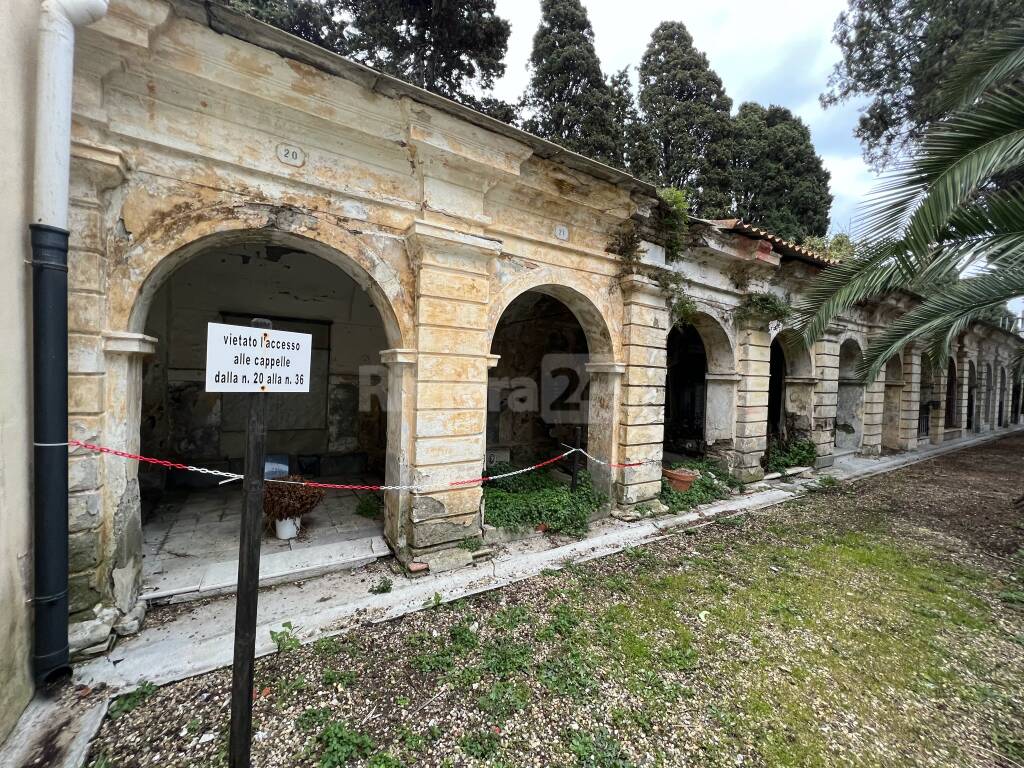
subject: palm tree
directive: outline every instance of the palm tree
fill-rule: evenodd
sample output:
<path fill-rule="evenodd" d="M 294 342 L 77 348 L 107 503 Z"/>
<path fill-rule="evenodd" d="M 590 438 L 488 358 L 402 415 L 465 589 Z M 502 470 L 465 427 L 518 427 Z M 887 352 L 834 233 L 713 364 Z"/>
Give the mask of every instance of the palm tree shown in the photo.
<path fill-rule="evenodd" d="M 913 153 L 891 173 L 869 197 L 859 228 L 860 241 L 854 257 L 825 271 L 816 279 L 795 316 L 808 344 L 818 338 L 838 314 L 857 303 L 898 289 L 922 296 L 923 301 L 868 343 L 860 373 L 869 379 L 875 377 L 887 360 L 910 341 L 921 343 L 933 364 L 944 365 L 952 340 L 972 322 L 1004 307 L 1007 301 L 1024 295 L 1024 183 L 1024 79 L 1024 24 L 1017 24 L 988 40 L 955 70 L 943 89 L 950 116 L 931 126 Z"/>

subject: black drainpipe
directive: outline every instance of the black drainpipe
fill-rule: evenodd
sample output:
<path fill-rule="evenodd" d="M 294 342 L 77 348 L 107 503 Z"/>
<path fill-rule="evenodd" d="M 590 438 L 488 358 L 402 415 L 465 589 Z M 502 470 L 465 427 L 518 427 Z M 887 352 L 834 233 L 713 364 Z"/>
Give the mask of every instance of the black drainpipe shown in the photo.
<path fill-rule="evenodd" d="M 68 230 L 43 224 L 30 224 L 33 272 L 34 502 L 34 640 L 33 671 L 37 683 L 48 683 L 70 673 L 68 635 L 68 386 Z"/>

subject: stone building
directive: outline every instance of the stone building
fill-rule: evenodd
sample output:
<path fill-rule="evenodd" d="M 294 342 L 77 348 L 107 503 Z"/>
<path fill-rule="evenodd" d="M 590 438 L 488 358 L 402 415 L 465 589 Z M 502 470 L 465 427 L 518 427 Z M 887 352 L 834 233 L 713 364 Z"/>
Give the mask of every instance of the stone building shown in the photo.
<path fill-rule="evenodd" d="M 691 221 L 683 256 L 667 264 L 654 221 L 657 190 L 642 181 L 226 10 L 192 0 L 114 0 L 103 20 L 80 30 L 76 44 L 71 157 L 69 296 L 69 407 L 71 439 L 227 470 L 241 466 L 241 401 L 202 390 L 206 322 L 246 323 L 256 315 L 313 335 L 313 384 L 309 396 L 280 396 L 271 407 L 269 448 L 307 475 L 378 476 L 387 484 L 419 489 L 386 491 L 382 534 L 392 552 L 413 570 L 450 568 L 473 557 L 458 543 L 481 534 L 481 489 L 449 483 L 481 476 L 487 451 L 521 462 L 575 437 L 513 413 L 501 381 L 536 377 L 544 353 L 570 355 L 590 384 L 581 438 L 590 454 L 615 464 L 661 459 L 667 452 L 700 451 L 722 458 L 742 481 L 758 480 L 769 435 L 811 438 L 822 468 L 843 452 L 907 451 L 1017 422 L 1022 402 L 1007 365 L 1022 341 L 1009 331 L 979 324 L 960 336 L 946 371 L 932 371 L 918 349 L 908 348 L 866 387 L 853 373 L 869 338 L 917 299 L 902 294 L 849 312 L 809 350 L 794 341 L 792 331 L 758 318 L 737 319 L 737 310 L 753 293 L 770 293 L 791 304 L 825 264 L 817 255 L 740 221 Z M 70 608 L 73 620 L 91 618 L 98 603 L 129 614 L 139 597 L 144 556 L 143 504 L 183 478 L 77 448 L 70 456 Z M 628 269 L 608 247 L 612 233 L 630 221 L 645 235 L 645 264 L 681 274 L 696 309 L 689 325 L 672 328 L 667 295 L 656 280 Z M 613 469 L 592 462 L 594 480 L 620 508 L 653 500 L 660 490 L 660 464 Z"/>

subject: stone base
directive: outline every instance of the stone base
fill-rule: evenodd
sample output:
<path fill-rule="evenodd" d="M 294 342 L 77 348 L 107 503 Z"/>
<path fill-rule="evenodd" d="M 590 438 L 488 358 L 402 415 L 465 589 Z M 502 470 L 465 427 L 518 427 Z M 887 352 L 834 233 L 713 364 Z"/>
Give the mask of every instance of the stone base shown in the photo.
<path fill-rule="evenodd" d="M 138 633 L 143 623 L 146 611 L 146 602 L 138 601 L 132 609 L 123 615 L 117 608 L 98 605 L 93 609 L 94 618 L 69 624 L 69 649 L 73 661 L 91 658 L 109 651 L 117 637 L 123 637 Z"/>

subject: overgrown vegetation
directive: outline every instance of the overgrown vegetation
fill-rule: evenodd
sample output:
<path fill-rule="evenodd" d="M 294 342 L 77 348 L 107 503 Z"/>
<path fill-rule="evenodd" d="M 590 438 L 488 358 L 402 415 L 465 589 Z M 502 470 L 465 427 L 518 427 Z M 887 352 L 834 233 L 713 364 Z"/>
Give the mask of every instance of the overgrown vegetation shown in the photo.
<path fill-rule="evenodd" d="M 791 306 L 774 294 L 767 292 L 752 292 L 745 296 L 743 300 L 734 312 L 735 319 L 739 322 L 761 321 L 770 322 L 785 322 L 790 316 L 792 312 Z"/>
<path fill-rule="evenodd" d="M 594 489 L 589 472 L 579 471 L 577 489 L 573 491 L 565 484 L 557 481 L 549 471 L 539 470 L 493 481 L 484 485 L 485 522 L 498 528 L 516 530 L 539 529 L 551 532 L 580 536 L 587 532 L 590 516 L 605 503 L 605 497 Z M 488 471 L 489 476 L 514 471 L 509 463 L 493 465 Z"/>
<path fill-rule="evenodd" d="M 371 519 L 377 519 L 381 517 L 383 513 L 384 505 L 382 496 L 378 493 L 369 493 L 359 497 L 356 508 L 356 514 Z"/>
<path fill-rule="evenodd" d="M 733 488 L 741 487 L 741 483 L 730 475 L 727 469 L 710 459 L 694 459 L 674 464 L 672 469 L 686 469 L 700 473 L 688 490 L 681 492 L 673 489 L 667 480 L 662 479 L 662 488 L 659 498 L 672 512 L 679 512 L 729 497 Z"/>
<path fill-rule="evenodd" d="M 781 472 L 792 467 L 813 467 L 817 457 L 816 445 L 811 440 L 798 438 L 785 441 L 772 438 L 768 440 L 765 453 L 760 462 L 766 473 Z"/>
<path fill-rule="evenodd" d="M 151 696 L 156 690 L 156 686 L 147 681 L 142 681 L 135 690 L 123 696 L 119 697 L 112 702 L 108 710 L 108 717 L 113 720 L 117 719 L 133 710 Z"/>
<path fill-rule="evenodd" d="M 657 226 L 659 234 L 663 239 L 667 263 L 681 258 L 687 228 L 689 212 L 689 196 L 685 190 L 673 187 L 663 187 L 657 191 L 662 204 L 658 209 Z"/>

